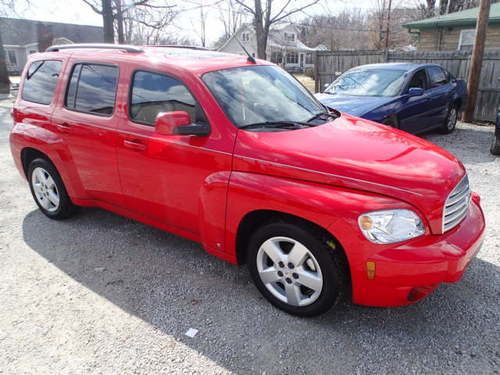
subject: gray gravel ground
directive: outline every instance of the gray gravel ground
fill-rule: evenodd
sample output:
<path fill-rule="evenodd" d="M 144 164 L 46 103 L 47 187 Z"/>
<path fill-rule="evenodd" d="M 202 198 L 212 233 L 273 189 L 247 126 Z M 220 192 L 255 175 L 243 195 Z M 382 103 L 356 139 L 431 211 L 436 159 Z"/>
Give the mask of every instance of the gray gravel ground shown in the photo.
<path fill-rule="evenodd" d="M 35 208 L 27 187 L 13 166 L 8 145 L 8 130 L 10 126 L 7 103 L 3 101 L 0 122 L 0 374 L 150 374 L 173 373 L 216 374 L 220 373 L 313 374 L 373 374 L 450 373 L 477 374 L 498 373 L 500 360 L 499 297 L 500 158 L 495 158 L 487 152 L 493 128 L 461 124 L 454 134 L 447 136 L 431 134 L 424 137 L 449 149 L 461 158 L 468 168 L 473 188 L 481 194 L 489 228 L 484 246 L 460 283 L 442 286 L 427 299 L 413 306 L 395 309 L 366 308 L 345 303 L 321 317 L 308 320 L 292 317 L 274 308 L 262 298 L 252 284 L 246 269 L 232 266 L 204 253 L 199 245 L 100 210 L 86 209 L 75 218 L 62 222 L 55 222 L 46 218 Z M 184 335 L 190 327 L 200 330 L 193 339 Z"/>

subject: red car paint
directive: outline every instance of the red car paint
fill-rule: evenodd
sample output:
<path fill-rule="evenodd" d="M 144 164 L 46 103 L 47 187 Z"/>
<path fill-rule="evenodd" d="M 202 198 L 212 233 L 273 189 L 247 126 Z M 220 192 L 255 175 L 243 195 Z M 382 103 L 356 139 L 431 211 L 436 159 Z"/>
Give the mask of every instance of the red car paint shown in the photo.
<path fill-rule="evenodd" d="M 17 99 L 13 111 L 14 124 L 10 137 L 12 154 L 19 170 L 25 175 L 21 159 L 22 150 L 30 147 L 47 155 L 59 171 L 71 199 L 76 205 L 100 207 L 201 243 L 208 252 L 233 263 L 238 263 L 236 240 L 240 224 L 245 216 L 257 210 L 272 210 L 300 217 L 327 229 L 339 242 L 347 255 L 351 276 L 353 302 L 361 304 L 379 306 L 395 306 L 408 304 L 424 296 L 441 283 L 457 281 L 481 245 L 485 226 L 478 195 L 474 195 L 466 218 L 452 230 L 442 234 L 443 204 L 449 194 L 466 173 L 463 165 L 450 153 L 426 141 L 406 133 L 344 114 L 331 123 L 305 129 L 280 132 L 252 132 L 238 129 L 231 122 L 201 79 L 205 72 L 251 65 L 243 56 L 216 54 L 210 59 L 197 59 L 181 53 L 166 56 L 158 49 L 146 48 L 144 53 L 97 50 L 72 50 L 31 55 L 29 62 L 46 59 L 63 61 L 63 65 L 52 105 L 42 105 Z M 210 136 L 202 137 L 158 134 L 153 127 L 130 122 L 127 107 L 131 77 L 137 69 L 167 73 L 183 82 L 202 106 L 211 127 Z M 90 62 L 112 64 L 120 68 L 114 114 L 110 117 L 101 117 L 64 108 L 64 95 L 73 63 Z M 357 225 L 359 215 L 371 211 L 406 207 L 418 213 L 426 226 L 426 235 L 401 243 L 380 245 L 367 241 Z M 368 278 L 366 264 L 369 260 L 376 263 L 375 278 Z M 259 60 L 258 65 L 270 64 Z"/>

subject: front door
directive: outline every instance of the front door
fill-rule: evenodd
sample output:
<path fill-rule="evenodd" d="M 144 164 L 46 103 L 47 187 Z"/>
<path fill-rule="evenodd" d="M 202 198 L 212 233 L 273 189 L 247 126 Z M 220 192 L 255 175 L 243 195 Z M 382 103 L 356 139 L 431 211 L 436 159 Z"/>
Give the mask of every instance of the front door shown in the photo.
<path fill-rule="evenodd" d="M 231 171 L 232 154 L 218 151 L 214 145 L 221 140 L 220 134 L 214 131 L 208 136 L 162 135 L 155 132 L 155 119 L 160 112 L 184 111 L 188 112 L 193 122 L 208 122 L 206 115 L 188 88 L 181 80 L 169 75 L 140 68 L 128 73 L 131 78 L 131 87 L 128 94 L 128 113 L 120 127 L 120 140 L 118 144 L 118 163 L 125 203 L 127 209 L 150 220 L 180 231 L 186 236 L 194 239 L 198 239 L 202 212 L 214 216 L 213 222 L 224 219 L 226 186 L 229 178 L 229 173 L 224 177 L 227 181 L 222 183 L 223 190 L 213 190 L 209 187 L 220 171 Z M 214 204 L 213 208 L 205 205 Z M 206 248 L 212 246 L 205 243 Z"/>
<path fill-rule="evenodd" d="M 302 53 L 299 54 L 299 59 L 300 67 L 303 68 L 304 66 L 304 59 L 305 55 Z"/>

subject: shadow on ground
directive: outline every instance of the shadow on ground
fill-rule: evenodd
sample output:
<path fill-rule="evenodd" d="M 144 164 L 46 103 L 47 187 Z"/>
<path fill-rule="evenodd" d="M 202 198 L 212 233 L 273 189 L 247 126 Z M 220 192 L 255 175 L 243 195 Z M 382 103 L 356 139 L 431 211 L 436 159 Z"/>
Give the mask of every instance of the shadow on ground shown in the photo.
<path fill-rule="evenodd" d="M 499 270 L 497 266 L 479 259 L 474 260 L 460 284 L 440 287 L 431 297 L 416 305 L 397 309 L 380 309 L 361 307 L 345 303 L 321 317 L 310 319 L 292 317 L 274 308 L 261 297 L 251 283 L 246 269 L 227 264 L 205 253 L 197 244 L 100 210 L 86 209 L 75 218 L 57 223 L 46 218 L 38 211 L 30 212 L 23 220 L 23 239 L 34 251 L 87 288 L 177 339 L 228 369 L 242 373 L 332 373 L 349 373 L 387 370 L 384 372 L 468 372 L 479 366 L 493 369 L 498 368 L 498 292 Z M 191 326 L 201 331 L 194 339 L 187 338 L 184 333 Z"/>

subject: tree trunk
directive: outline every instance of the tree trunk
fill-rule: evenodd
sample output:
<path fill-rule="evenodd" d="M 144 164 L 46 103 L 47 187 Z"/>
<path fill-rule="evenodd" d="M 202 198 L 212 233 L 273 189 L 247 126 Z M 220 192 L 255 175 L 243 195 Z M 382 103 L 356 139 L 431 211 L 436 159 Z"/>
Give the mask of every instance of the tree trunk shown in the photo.
<path fill-rule="evenodd" d="M 124 27 L 123 14 L 121 0 L 115 0 L 116 11 L 116 15 L 118 43 L 120 44 L 124 44 L 125 42 L 124 31 Z"/>
<path fill-rule="evenodd" d="M 112 0 L 102 0 L 102 8 L 103 26 L 104 38 L 104 42 L 109 43 L 114 43 L 114 31 L 113 22 L 114 24 L 112 5 Z"/>
<path fill-rule="evenodd" d="M 3 94 L 8 94 L 10 90 L 10 82 L 6 61 L 6 56 L 5 51 L 3 46 L 3 42 L 1 32 L 0 34 L 0 93 Z"/>
<path fill-rule="evenodd" d="M 255 5 L 254 26 L 256 34 L 257 50 L 257 57 L 260 59 L 266 59 L 266 53 L 267 41 L 269 30 L 267 27 L 267 32 L 264 24 L 261 0 L 255 0 Z"/>

